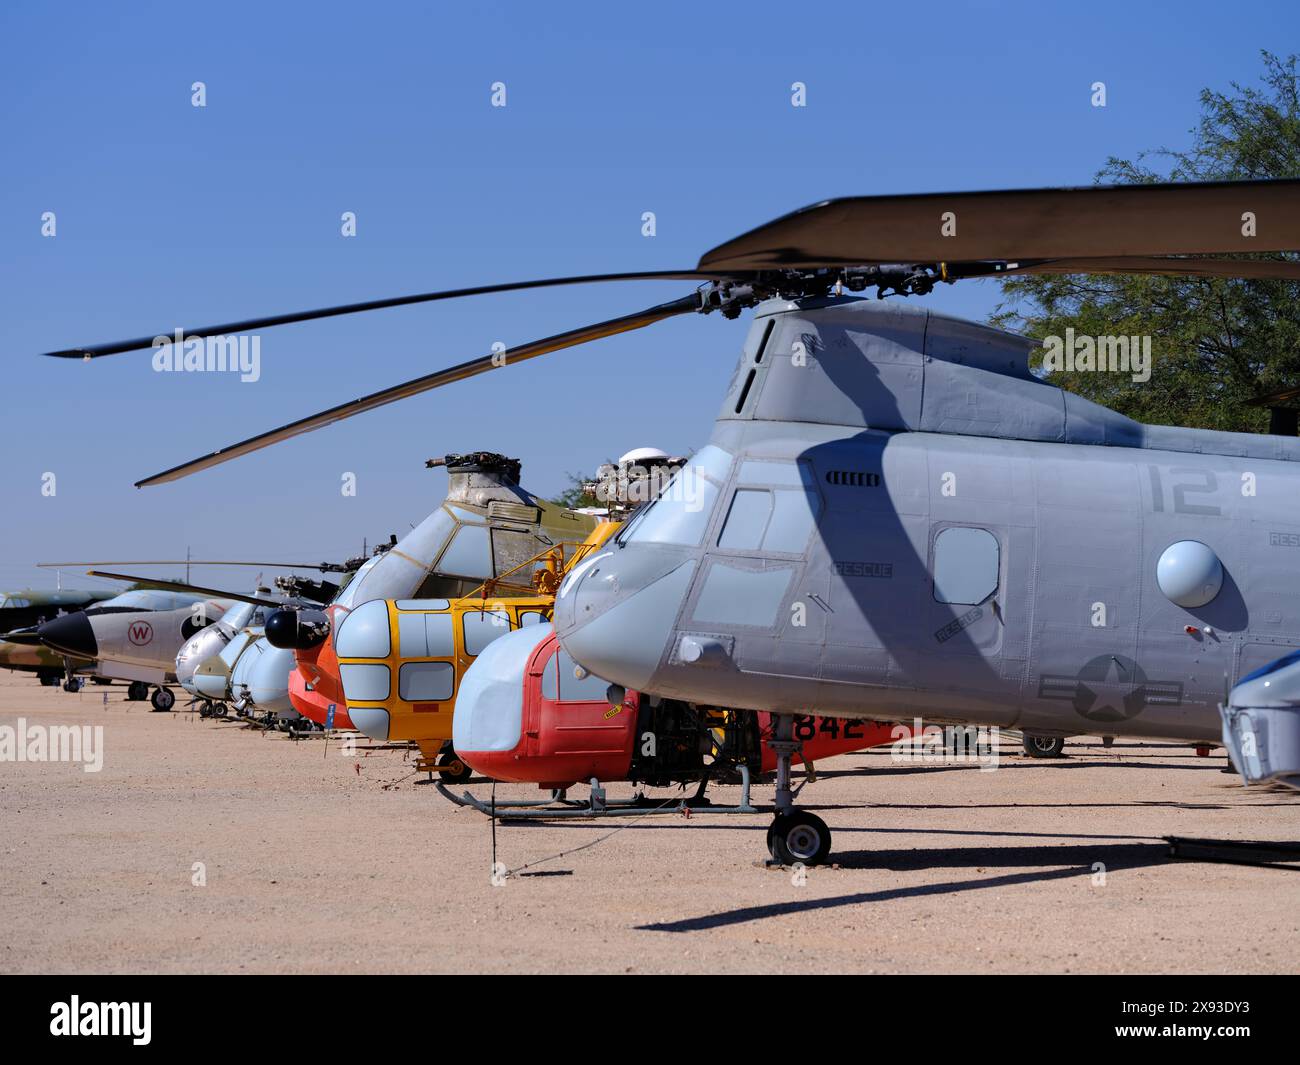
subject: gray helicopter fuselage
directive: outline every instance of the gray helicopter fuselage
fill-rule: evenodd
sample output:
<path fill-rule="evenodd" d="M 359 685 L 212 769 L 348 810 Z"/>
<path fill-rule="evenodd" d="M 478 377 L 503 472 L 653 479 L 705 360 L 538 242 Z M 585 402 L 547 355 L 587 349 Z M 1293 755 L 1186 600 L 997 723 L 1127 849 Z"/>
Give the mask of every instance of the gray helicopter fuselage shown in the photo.
<path fill-rule="evenodd" d="M 1219 742 L 1219 705 L 1234 680 L 1299 645 L 1300 442 L 1290 438 L 1145 426 L 1036 379 L 1025 364 L 1035 342 L 897 303 L 823 300 L 761 305 L 712 437 L 664 498 L 643 510 L 611 542 L 568 575 L 557 597 L 555 623 L 563 645 L 577 663 L 612 682 L 660 696 L 737 708 L 896 720 L 913 716 L 1063 735 L 1084 733 Z M 1205 605 L 1180 606 L 1160 589 L 1157 565 L 1185 564 L 1185 541 L 1207 547 L 1220 564 L 1220 586 Z"/>

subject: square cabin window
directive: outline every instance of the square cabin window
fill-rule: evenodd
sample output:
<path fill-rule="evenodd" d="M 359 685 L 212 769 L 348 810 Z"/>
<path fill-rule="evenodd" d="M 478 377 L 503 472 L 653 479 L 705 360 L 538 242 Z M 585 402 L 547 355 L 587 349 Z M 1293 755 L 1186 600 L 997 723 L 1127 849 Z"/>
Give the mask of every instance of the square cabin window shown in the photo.
<path fill-rule="evenodd" d="M 478 656 L 489 643 L 512 630 L 508 612 L 490 611 L 470 611 L 463 614 L 463 635 L 466 655 L 473 657 Z"/>
<path fill-rule="evenodd" d="M 937 602 L 958 605 L 976 605 L 984 602 L 997 590 L 999 574 L 999 544 L 993 534 L 983 529 L 967 527 L 948 527 L 935 537 L 933 557 L 934 597 Z"/>
<path fill-rule="evenodd" d="M 399 697 L 406 701 L 443 701 L 451 699 L 454 691 L 454 666 L 447 662 L 409 662 L 401 665 L 399 673 Z"/>

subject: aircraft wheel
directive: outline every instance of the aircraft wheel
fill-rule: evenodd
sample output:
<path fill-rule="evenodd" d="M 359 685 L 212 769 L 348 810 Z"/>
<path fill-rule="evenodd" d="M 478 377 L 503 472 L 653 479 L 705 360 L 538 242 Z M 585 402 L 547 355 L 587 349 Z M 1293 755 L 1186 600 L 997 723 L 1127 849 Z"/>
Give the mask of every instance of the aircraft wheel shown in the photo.
<path fill-rule="evenodd" d="M 1034 736 L 1026 734 L 1023 740 L 1023 748 L 1026 755 L 1035 758 L 1062 758 L 1066 740 L 1062 737 Z"/>
<path fill-rule="evenodd" d="M 200 704 L 199 711 L 200 717 L 204 719 L 211 717 L 215 713 L 213 705 L 211 701 L 205 700 Z"/>
<path fill-rule="evenodd" d="M 831 832 L 825 822 L 819 817 L 807 811 L 798 810 L 785 814 L 778 814 L 769 828 L 767 837 L 769 850 L 773 859 L 783 865 L 801 864 L 811 866 L 824 863 L 829 855 L 831 847 Z"/>
<path fill-rule="evenodd" d="M 148 698 L 148 686 L 145 682 L 135 681 L 129 684 L 127 692 L 127 699 L 130 701 L 142 701 Z"/>
<path fill-rule="evenodd" d="M 468 782 L 472 775 L 472 771 L 449 746 L 438 758 L 436 765 L 449 767 L 447 771 L 438 773 L 443 783 L 462 784 Z"/>
<path fill-rule="evenodd" d="M 70 677 L 64 681 L 62 686 L 64 691 L 72 693 L 80 691 L 84 681 L 80 678 Z"/>
<path fill-rule="evenodd" d="M 53 673 L 38 673 L 38 681 L 41 686 L 58 687 L 60 684 L 60 675 Z"/>
<path fill-rule="evenodd" d="M 225 702 L 215 704 L 212 712 L 214 717 L 224 718 L 228 718 L 229 708 Z"/>
<path fill-rule="evenodd" d="M 150 700 L 155 711 L 162 712 L 166 712 L 171 710 L 175 701 L 174 693 L 168 688 L 164 687 L 159 687 L 153 693 Z"/>

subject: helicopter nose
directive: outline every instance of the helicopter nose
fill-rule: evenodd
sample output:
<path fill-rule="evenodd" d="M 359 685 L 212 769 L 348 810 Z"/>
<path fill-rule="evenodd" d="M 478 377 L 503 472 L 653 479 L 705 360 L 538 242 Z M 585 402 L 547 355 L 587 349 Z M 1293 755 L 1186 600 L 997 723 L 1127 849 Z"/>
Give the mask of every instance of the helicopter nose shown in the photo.
<path fill-rule="evenodd" d="M 664 656 L 677 617 L 689 591 L 697 562 L 689 553 L 670 549 L 633 547 L 611 551 L 597 561 L 557 597 L 554 618 L 561 645 L 576 662 L 590 672 L 626 688 L 647 689 Z"/>
<path fill-rule="evenodd" d="M 36 631 L 42 642 L 52 650 L 75 657 L 93 659 L 98 655 L 97 641 L 92 624 L 84 612 L 79 611 L 58 617 L 39 626 Z"/>
<path fill-rule="evenodd" d="M 267 642 L 280 650 L 307 650 L 322 643 L 330 633 L 330 620 L 323 611 L 306 609 L 300 610 L 287 608 L 274 611 L 266 620 L 264 630 Z"/>
<path fill-rule="evenodd" d="M 186 685 L 186 690 L 191 690 L 203 697 L 217 701 L 225 701 L 229 692 L 229 668 L 219 656 L 214 656 L 201 663 L 190 678 L 190 685 Z"/>
<path fill-rule="evenodd" d="M 229 634 L 223 630 L 220 622 L 201 631 L 188 641 L 177 655 L 175 671 L 178 683 L 190 693 L 195 694 L 192 678 L 197 667 L 208 658 L 219 653 L 229 640 Z"/>

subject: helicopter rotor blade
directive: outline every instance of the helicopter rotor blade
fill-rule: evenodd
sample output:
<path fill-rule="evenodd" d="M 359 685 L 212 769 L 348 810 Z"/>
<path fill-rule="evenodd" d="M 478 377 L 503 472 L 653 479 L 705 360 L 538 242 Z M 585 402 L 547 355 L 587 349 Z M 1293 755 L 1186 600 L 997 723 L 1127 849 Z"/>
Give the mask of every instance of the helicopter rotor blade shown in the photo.
<path fill-rule="evenodd" d="M 642 328 L 674 316 L 700 310 L 699 297 L 692 295 L 635 313 L 572 330 L 476 359 L 414 379 L 322 411 L 136 482 L 136 487 L 144 487 L 175 480 L 291 438 L 393 402 L 484 373 L 492 369 L 573 347 L 594 340 Z"/>
<path fill-rule="evenodd" d="M 221 561 L 174 559 L 172 560 L 103 560 L 37 563 L 38 568 L 72 568 L 86 566 L 141 566 L 166 565 L 266 567 L 271 568 L 309 569 L 327 572 L 334 571 L 338 568 L 336 564 L 326 563 L 297 563 L 250 561 Z M 139 578 L 150 580 L 154 578 Z"/>
<path fill-rule="evenodd" d="M 1035 263 L 1008 264 L 996 272 L 1000 275 L 1035 274 L 1139 274 L 1260 279 L 1300 280 L 1300 261 L 1295 260 L 1147 257 L 1114 257 L 1110 258 L 1049 260 Z"/>
<path fill-rule="evenodd" d="M 88 569 L 86 575 L 127 581 L 148 583 L 153 588 L 183 592 L 191 592 L 207 596 L 278 608 L 285 606 L 285 602 L 196 585 L 188 582 L 162 579 L 92 569 Z"/>
<path fill-rule="evenodd" d="M 711 280 L 715 275 L 689 270 L 677 270 L 585 275 L 514 282 L 441 291 L 334 306 L 312 310 L 263 317 L 180 331 L 186 339 L 235 334 L 281 325 L 389 308 L 478 295 L 563 286 L 616 281 L 679 280 Z M 102 344 L 76 347 L 43 353 L 48 357 L 88 359 L 150 348 L 159 337 L 170 341 L 175 334 L 171 332 Z"/>
<path fill-rule="evenodd" d="M 703 254 L 697 270 L 714 275 L 792 268 L 821 268 L 881 262 L 948 263 L 1227 254 L 1243 254 L 1300 250 L 1300 179 L 1236 182 L 1170 183 L 858 197 L 825 201 L 768 222 Z"/>

